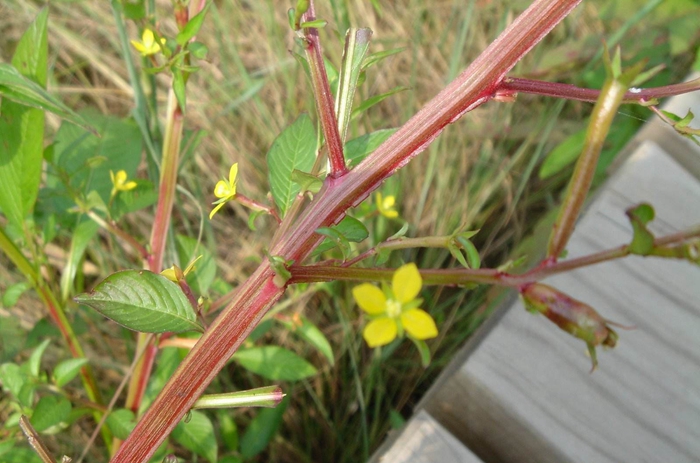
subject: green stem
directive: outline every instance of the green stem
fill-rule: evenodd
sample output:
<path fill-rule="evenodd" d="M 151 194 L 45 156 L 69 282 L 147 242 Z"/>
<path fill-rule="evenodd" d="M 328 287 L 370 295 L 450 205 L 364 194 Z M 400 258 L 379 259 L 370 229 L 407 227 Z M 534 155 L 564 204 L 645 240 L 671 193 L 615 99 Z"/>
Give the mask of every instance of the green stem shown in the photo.
<path fill-rule="evenodd" d="M 6 234 L 4 230 L 0 227 L 0 248 L 30 283 L 43 301 L 51 318 L 58 328 L 71 353 L 74 358 L 86 358 L 83 349 L 58 299 L 28 260 Z M 80 373 L 81 379 L 89 400 L 97 404 L 104 403 L 91 366 L 87 364 L 81 368 Z M 104 427 L 101 432 L 107 448 L 111 451 L 111 433 L 108 428 Z M 93 410 L 93 418 L 99 422 L 102 416 L 101 411 Z"/>

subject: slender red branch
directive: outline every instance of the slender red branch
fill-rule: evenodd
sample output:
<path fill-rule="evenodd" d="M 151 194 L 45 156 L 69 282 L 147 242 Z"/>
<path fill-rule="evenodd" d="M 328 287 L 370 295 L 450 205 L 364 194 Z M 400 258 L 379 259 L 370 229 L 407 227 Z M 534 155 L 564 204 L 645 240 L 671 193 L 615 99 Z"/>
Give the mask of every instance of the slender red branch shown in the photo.
<path fill-rule="evenodd" d="M 335 106 L 324 62 L 317 28 L 305 28 L 305 38 L 306 54 L 310 67 L 312 84 L 318 113 L 326 142 L 331 171 L 328 175 L 333 178 L 342 177 L 347 171 L 343 151 L 343 146 L 338 129 L 335 113 Z M 303 21 L 311 21 L 315 20 L 314 2 L 310 0 L 308 9 L 303 18 Z"/>
<path fill-rule="evenodd" d="M 525 93 L 589 102 L 595 102 L 600 94 L 600 90 L 577 87 L 575 85 L 511 77 L 506 77 L 498 87 L 498 92 L 506 92 L 510 94 Z M 700 90 L 700 78 L 687 82 L 659 87 L 645 88 L 631 88 L 624 94 L 622 103 L 643 103 L 654 99 L 678 95 Z"/>

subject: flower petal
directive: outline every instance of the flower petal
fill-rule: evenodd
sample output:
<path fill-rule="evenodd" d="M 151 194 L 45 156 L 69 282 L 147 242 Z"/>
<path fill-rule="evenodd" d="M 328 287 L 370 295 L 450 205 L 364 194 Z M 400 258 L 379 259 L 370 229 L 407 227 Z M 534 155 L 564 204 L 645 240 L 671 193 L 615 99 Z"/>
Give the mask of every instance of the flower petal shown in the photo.
<path fill-rule="evenodd" d="M 137 187 L 137 183 L 134 181 L 130 181 L 125 183 L 124 183 L 121 189 L 123 190 L 121 191 L 128 191 Z"/>
<path fill-rule="evenodd" d="M 422 285 L 422 279 L 415 264 L 413 262 L 399 267 L 394 274 L 392 280 L 392 288 L 394 295 L 398 301 L 404 304 L 414 299 L 420 292 Z"/>
<path fill-rule="evenodd" d="M 219 180 L 215 186 L 214 193 L 214 195 L 218 198 L 224 198 L 230 195 L 230 189 L 229 184 L 227 184 L 225 180 L 220 180 L 220 182 Z"/>
<path fill-rule="evenodd" d="M 383 292 L 377 287 L 369 283 L 365 283 L 353 288 L 352 292 L 355 299 L 360 308 L 367 313 L 373 315 L 377 315 L 385 312 L 386 308 L 386 298 Z"/>
<path fill-rule="evenodd" d="M 209 219 L 211 220 L 216 213 L 227 203 L 225 201 L 220 203 L 210 212 Z"/>
<path fill-rule="evenodd" d="M 132 45 L 139 53 L 143 55 L 146 51 L 146 49 L 142 43 L 135 40 L 132 40 L 130 41 Z"/>
<path fill-rule="evenodd" d="M 144 29 L 142 36 L 142 41 L 145 48 L 152 48 L 153 45 L 155 41 L 155 39 L 153 31 L 149 29 Z"/>
<path fill-rule="evenodd" d="M 401 321 L 406 332 L 412 337 L 419 340 L 423 340 L 433 338 L 437 336 L 438 332 L 436 325 L 432 317 L 426 312 L 420 309 L 411 309 L 401 314 Z"/>
<path fill-rule="evenodd" d="M 363 332 L 363 336 L 369 347 L 376 347 L 386 345 L 395 339 L 397 335 L 397 326 L 395 321 L 387 317 L 381 317 L 368 323 Z"/>
<path fill-rule="evenodd" d="M 391 209 L 395 204 L 395 197 L 392 195 L 390 195 L 385 198 L 384 199 L 382 203 L 384 209 Z"/>
<path fill-rule="evenodd" d="M 235 194 L 235 187 L 237 178 L 238 168 L 238 163 L 234 163 L 231 167 L 230 169 L 229 176 L 229 183 L 232 187 Z"/>

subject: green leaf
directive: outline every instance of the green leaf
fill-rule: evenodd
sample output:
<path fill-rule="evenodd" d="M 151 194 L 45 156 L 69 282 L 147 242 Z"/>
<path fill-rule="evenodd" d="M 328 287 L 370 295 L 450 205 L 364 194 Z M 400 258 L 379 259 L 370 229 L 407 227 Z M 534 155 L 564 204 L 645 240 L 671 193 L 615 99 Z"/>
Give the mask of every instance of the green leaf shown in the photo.
<path fill-rule="evenodd" d="M 373 106 L 374 106 L 389 97 L 393 95 L 409 89 L 408 87 L 399 86 L 392 89 L 385 93 L 373 96 L 362 102 L 356 109 L 352 111 L 351 119 L 354 119 Z"/>
<path fill-rule="evenodd" d="M 182 69 L 173 67 L 172 70 L 173 75 L 172 86 L 173 90 L 178 102 L 178 104 L 183 114 L 185 113 L 186 109 L 186 93 L 185 89 L 186 85 L 184 75 Z"/>
<path fill-rule="evenodd" d="M 318 177 L 311 174 L 306 173 L 296 169 L 292 173 L 292 180 L 300 186 L 300 192 L 303 193 L 307 191 L 315 194 L 319 191 L 323 185 L 323 181 Z"/>
<path fill-rule="evenodd" d="M 128 409 L 118 409 L 109 414 L 106 420 L 107 425 L 117 439 L 125 440 L 134 428 L 136 424 L 134 413 Z"/>
<path fill-rule="evenodd" d="M 23 447 L 12 448 L 12 449 L 6 453 L 2 454 L 2 463 L 42 463 L 41 459 L 32 449 Z"/>
<path fill-rule="evenodd" d="M 312 255 L 316 256 L 331 249 L 337 245 L 342 244 L 348 247 L 348 242 L 362 242 L 369 236 L 369 232 L 363 223 L 354 217 L 347 215 L 340 223 L 332 227 L 323 227 L 316 232 L 329 237 L 320 244 L 314 251 Z"/>
<path fill-rule="evenodd" d="M 540 168 L 539 173 L 540 179 L 546 179 L 556 174 L 575 161 L 583 148 L 586 135 L 586 129 L 582 129 L 568 137 L 553 149 L 545 158 Z"/>
<path fill-rule="evenodd" d="M 63 269 L 60 280 L 61 290 L 61 298 L 65 301 L 74 290 L 74 281 L 83 260 L 84 254 L 93 237 L 97 234 L 99 227 L 97 223 L 87 218 L 82 218 L 76 227 L 72 235 L 71 244 L 66 264 Z"/>
<path fill-rule="evenodd" d="M 68 420 L 72 408 L 70 402 L 62 396 L 49 395 L 41 398 L 34 409 L 32 416 L 30 420 L 34 428 L 39 432 L 46 431 L 53 427 L 56 427 Z"/>
<path fill-rule="evenodd" d="M 205 59 L 208 53 L 208 49 L 203 43 L 199 42 L 193 42 L 188 45 L 188 49 L 192 55 L 199 59 Z"/>
<path fill-rule="evenodd" d="M 39 377 L 41 361 L 41 359 L 49 344 L 50 344 L 50 340 L 46 339 L 38 346 L 34 350 L 27 361 L 23 365 L 23 369 L 29 374 L 36 378 Z"/>
<path fill-rule="evenodd" d="M 202 256 L 196 263 L 193 271 L 187 275 L 186 280 L 193 292 L 197 295 L 201 295 L 206 294 L 214 279 L 217 271 L 216 262 L 211 253 L 202 243 L 198 243 L 196 239 L 183 235 L 176 235 L 176 248 L 182 269 L 184 269 L 189 262 L 198 256 Z"/>
<path fill-rule="evenodd" d="M 11 65 L 6 63 L 0 63 L 0 96 L 21 105 L 52 113 L 65 120 L 71 122 L 88 130 L 96 133 L 96 129 L 89 124 L 85 119 L 61 102 L 40 85 L 24 76 L 15 68 Z"/>
<path fill-rule="evenodd" d="M 317 141 L 314 126 L 308 115 L 302 113 L 295 122 L 284 130 L 273 143 L 267 155 L 271 192 L 282 217 L 284 216 L 295 198 L 300 191 L 300 186 L 293 181 L 292 174 L 294 170 L 308 172 L 312 169 L 316 155 Z"/>
<path fill-rule="evenodd" d="M 32 286 L 27 282 L 20 282 L 11 285 L 6 288 L 4 293 L 2 296 L 2 306 L 8 308 L 13 307 L 17 302 L 19 298 L 25 291 Z"/>
<path fill-rule="evenodd" d="M 633 228 L 633 237 L 629 247 L 630 253 L 641 255 L 649 255 L 652 251 L 654 247 L 654 235 L 647 229 L 646 224 L 655 218 L 655 213 L 653 208 L 650 204 L 643 203 L 626 211 Z"/>
<path fill-rule="evenodd" d="M 199 31 L 201 27 L 205 17 L 211 4 L 212 3 L 208 3 L 199 13 L 190 19 L 180 32 L 176 35 L 176 41 L 178 45 L 182 46 L 195 36 Z"/>
<path fill-rule="evenodd" d="M 369 55 L 365 58 L 361 66 L 362 70 L 365 70 L 381 61 L 382 60 L 388 57 L 403 51 L 406 48 L 398 48 L 376 52 Z"/>
<path fill-rule="evenodd" d="M 13 359 L 25 345 L 27 333 L 22 329 L 20 319 L 12 316 L 8 317 L 0 316 L 0 362 L 2 362 Z"/>
<path fill-rule="evenodd" d="M 82 358 L 74 358 L 72 359 L 68 359 L 61 362 L 56 366 L 53 372 L 53 378 L 55 383 L 59 388 L 64 386 L 67 384 L 78 375 L 82 367 L 88 363 L 88 359 Z"/>
<path fill-rule="evenodd" d="M 161 275 L 144 270 L 126 270 L 111 275 L 101 282 L 90 292 L 77 296 L 75 300 L 96 310 L 106 317 L 132 330 L 154 333 L 169 332 L 203 331 L 196 319 L 196 313 L 179 286 Z"/>
<path fill-rule="evenodd" d="M 315 375 L 317 372 L 316 368 L 308 362 L 293 352 L 278 346 L 265 346 L 239 350 L 231 357 L 242 366 L 250 371 L 255 373 L 267 379 L 286 381 L 297 381 Z"/>
<path fill-rule="evenodd" d="M 382 129 L 361 136 L 347 142 L 344 150 L 346 159 L 349 166 L 354 166 L 358 164 L 367 156 L 371 153 L 392 135 L 398 129 Z"/>
<path fill-rule="evenodd" d="M 288 329 L 299 336 L 317 349 L 322 354 L 327 358 L 330 365 L 334 366 L 334 357 L 331 345 L 321 330 L 308 319 L 308 318 L 301 316 L 299 323 L 292 319 L 276 319 Z"/>
<path fill-rule="evenodd" d="M 245 459 L 249 459 L 257 455 L 265 449 L 274 436 L 282 421 L 281 420 L 290 400 L 286 397 L 278 407 L 271 409 L 265 409 L 259 412 L 250 423 L 240 441 L 241 454 Z"/>
<path fill-rule="evenodd" d="M 218 411 L 217 413 L 219 433 L 226 448 L 231 451 L 238 451 L 239 441 L 238 428 L 230 412 L 225 410 L 223 411 Z"/>
<path fill-rule="evenodd" d="M 353 101 L 360 74 L 360 70 L 363 59 L 368 48 L 372 34 L 371 30 L 366 28 L 360 29 L 351 28 L 347 31 L 345 39 L 345 45 L 339 78 L 340 78 L 336 97 L 335 110 L 341 141 L 345 140 L 348 125 L 350 121 Z"/>
<path fill-rule="evenodd" d="M 69 123 L 63 123 L 54 138 L 54 156 L 47 169 L 46 187 L 42 188 L 37 206 L 38 212 L 45 216 L 56 214 L 61 226 L 72 229 L 78 224 L 78 218 L 65 212 L 76 206 L 73 197 L 76 193 L 85 199 L 93 191 L 97 192 L 105 203 L 109 202 L 112 188 L 110 169 L 114 172 L 125 170 L 129 179 L 133 178 L 141 161 L 143 144 L 139 129 L 133 121 L 120 119 L 99 114 L 93 110 L 81 111 L 98 129 L 99 136 L 92 135 L 81 128 Z M 121 200 L 122 195 L 131 194 L 133 191 L 118 193 L 117 200 Z"/>
<path fill-rule="evenodd" d="M 21 390 L 29 379 L 29 375 L 27 373 L 23 372 L 19 365 L 12 363 L 5 363 L 0 366 L 0 380 L 3 390 L 10 392 L 15 398 L 19 398 Z"/>
<path fill-rule="evenodd" d="M 304 29 L 305 28 L 322 28 L 326 26 L 327 25 L 327 21 L 322 19 L 316 19 L 316 20 L 304 22 L 300 24 L 300 28 Z"/>
<path fill-rule="evenodd" d="M 423 368 L 427 368 L 430 364 L 431 358 L 430 350 L 425 341 L 416 339 L 410 338 L 418 350 L 421 358 L 421 364 Z"/>
<path fill-rule="evenodd" d="M 41 176 L 43 153 L 44 129 L 44 114 L 42 110 L 24 106 L 4 97 L 0 105 L 0 132 L 1 136 L 0 151 L 0 207 L 10 224 L 20 228 L 27 214 L 33 209 L 38 193 Z M 34 82 L 40 87 L 45 87 L 47 78 L 47 27 L 48 9 L 44 8 L 38 15 L 34 22 L 20 39 L 11 63 L 20 72 L 14 74 L 15 80 L 21 75 Z M 0 75 L 5 77 L 0 82 L 3 88 L 7 89 L 7 79 L 12 77 L 13 68 L 5 65 L 0 68 Z"/>
<path fill-rule="evenodd" d="M 217 463 L 217 444 L 213 426 L 210 420 L 204 413 L 196 411 L 190 411 L 184 421 L 180 422 L 174 429 L 171 435 L 175 441 L 194 453 L 207 459 L 212 463 Z"/>

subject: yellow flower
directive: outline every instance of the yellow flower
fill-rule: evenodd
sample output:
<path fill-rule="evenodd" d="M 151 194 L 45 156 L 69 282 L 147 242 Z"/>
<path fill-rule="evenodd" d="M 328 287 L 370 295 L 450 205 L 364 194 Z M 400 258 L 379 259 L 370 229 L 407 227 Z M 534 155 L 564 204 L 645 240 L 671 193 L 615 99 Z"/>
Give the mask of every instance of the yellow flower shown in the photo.
<path fill-rule="evenodd" d="M 377 193 L 376 198 L 377 208 L 380 213 L 384 216 L 391 219 L 399 216 L 399 214 L 394 207 L 395 203 L 395 198 L 392 194 L 384 198 L 381 193 Z"/>
<path fill-rule="evenodd" d="M 164 276 L 168 279 L 176 283 L 185 278 L 190 272 L 194 270 L 195 264 L 202 256 L 202 254 L 191 261 L 183 272 L 176 264 L 160 272 L 160 274 Z"/>
<path fill-rule="evenodd" d="M 110 176 L 113 187 L 111 194 L 111 196 L 115 196 L 119 191 L 128 191 L 135 188 L 138 184 L 134 181 L 127 181 L 127 174 L 125 170 L 119 170 L 116 174 L 110 169 Z"/>
<path fill-rule="evenodd" d="M 141 41 L 131 40 L 132 45 L 143 57 L 148 56 L 156 54 L 160 52 L 161 48 L 155 40 L 155 37 L 153 31 L 149 29 L 144 29 Z M 161 45 L 165 45 L 166 41 L 163 37 L 160 40 Z"/>
<path fill-rule="evenodd" d="M 223 207 L 224 204 L 235 198 L 236 194 L 237 175 L 238 169 L 238 164 L 234 163 L 230 169 L 228 183 L 226 180 L 222 180 L 217 183 L 214 190 L 214 195 L 220 199 L 212 203 L 212 204 L 217 206 L 211 211 L 209 218 L 212 219 L 216 212 Z"/>
<path fill-rule="evenodd" d="M 376 347 L 388 344 L 398 336 L 403 336 L 404 330 L 412 339 L 421 340 L 437 337 L 438 331 L 434 321 L 428 313 L 417 307 L 422 303 L 422 299 L 416 299 L 422 287 L 422 279 L 415 264 L 411 263 L 402 266 L 396 270 L 393 276 L 391 289 L 387 288 L 384 292 L 374 285 L 367 283 L 362 284 L 353 288 L 353 295 L 360 308 L 372 318 L 363 331 L 363 336 L 370 347 Z"/>

